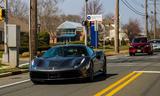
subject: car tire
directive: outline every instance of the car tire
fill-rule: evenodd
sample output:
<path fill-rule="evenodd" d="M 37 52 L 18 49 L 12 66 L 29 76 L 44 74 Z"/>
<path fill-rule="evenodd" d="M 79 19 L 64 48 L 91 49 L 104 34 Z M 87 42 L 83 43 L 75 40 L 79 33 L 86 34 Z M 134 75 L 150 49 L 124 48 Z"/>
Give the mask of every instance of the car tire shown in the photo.
<path fill-rule="evenodd" d="M 134 57 L 136 53 L 133 53 L 133 55 Z"/>
<path fill-rule="evenodd" d="M 129 53 L 130 56 L 135 56 L 135 53 Z"/>
<path fill-rule="evenodd" d="M 93 70 L 94 67 L 92 62 L 91 61 L 89 71 L 89 75 L 88 80 L 92 82 L 94 79 L 94 68 Z"/>
<path fill-rule="evenodd" d="M 151 53 L 148 53 L 148 55 L 153 55 L 153 52 L 149 52 Z"/>
<path fill-rule="evenodd" d="M 133 56 L 133 54 L 131 53 L 129 53 L 129 56 Z"/>
<path fill-rule="evenodd" d="M 106 63 L 106 57 L 104 57 L 103 68 L 103 74 L 106 75 L 107 71 L 106 66 L 107 68 L 107 63 L 106 65 L 107 61 Z"/>

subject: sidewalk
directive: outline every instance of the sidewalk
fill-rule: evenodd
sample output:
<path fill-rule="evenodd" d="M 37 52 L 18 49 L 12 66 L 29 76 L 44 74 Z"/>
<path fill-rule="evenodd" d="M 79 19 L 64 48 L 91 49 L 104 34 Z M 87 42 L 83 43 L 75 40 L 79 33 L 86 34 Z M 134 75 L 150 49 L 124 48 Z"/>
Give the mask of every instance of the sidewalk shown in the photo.
<path fill-rule="evenodd" d="M 121 50 L 119 54 L 118 54 L 114 52 L 108 52 L 104 53 L 108 56 L 119 55 L 121 55 L 128 54 L 128 50 L 123 50 L 122 52 Z"/>
<path fill-rule="evenodd" d="M 26 66 L 30 63 L 27 62 L 29 62 L 29 58 L 20 58 L 20 62 L 19 67 L 21 68 L 12 68 L 9 66 L 5 65 L 1 65 L 0 68 L 0 78 L 10 76 L 20 74 L 29 72 L 28 71 L 28 67 Z M 0 61 L 3 59 L 1 58 L 0 58 Z M 25 67 L 27 68 L 24 68 Z M 1 63 L 1 62 L 0 62 L 0 63 Z"/>

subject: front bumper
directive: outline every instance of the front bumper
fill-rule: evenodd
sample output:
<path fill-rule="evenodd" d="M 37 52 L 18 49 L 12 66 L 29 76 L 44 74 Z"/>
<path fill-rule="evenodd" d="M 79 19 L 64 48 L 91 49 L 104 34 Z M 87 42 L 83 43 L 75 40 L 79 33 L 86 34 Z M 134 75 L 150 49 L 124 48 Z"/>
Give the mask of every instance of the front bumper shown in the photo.
<path fill-rule="evenodd" d="M 46 81 L 51 80 L 60 80 L 71 79 L 84 78 L 88 76 L 88 71 L 86 70 L 64 70 L 62 71 L 30 71 L 30 76 L 31 80 L 35 80 L 39 81 L 40 80 L 45 81 L 48 80 Z"/>
<path fill-rule="evenodd" d="M 129 53 L 150 53 L 151 52 L 151 48 L 147 47 L 143 47 L 145 48 L 129 48 Z"/>
<path fill-rule="evenodd" d="M 152 50 L 158 50 L 156 51 L 160 50 L 160 46 L 156 46 L 152 48 L 154 49 Z"/>

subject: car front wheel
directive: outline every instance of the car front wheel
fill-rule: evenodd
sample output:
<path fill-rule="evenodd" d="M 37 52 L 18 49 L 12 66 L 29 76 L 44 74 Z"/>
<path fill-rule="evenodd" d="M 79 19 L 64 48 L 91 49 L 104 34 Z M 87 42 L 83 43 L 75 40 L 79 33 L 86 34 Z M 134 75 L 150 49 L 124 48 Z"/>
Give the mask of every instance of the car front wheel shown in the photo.
<path fill-rule="evenodd" d="M 88 76 L 89 81 L 93 81 L 94 79 L 94 68 L 92 67 L 94 67 L 92 62 L 90 63 L 89 74 L 89 78 Z"/>
<path fill-rule="evenodd" d="M 41 81 L 33 80 L 31 78 L 32 83 L 36 85 L 38 84 L 42 84 L 42 82 Z"/>
<path fill-rule="evenodd" d="M 104 57 L 103 68 L 103 74 L 106 75 L 107 70 L 106 67 L 106 62 L 107 64 L 106 59 L 106 57 Z"/>

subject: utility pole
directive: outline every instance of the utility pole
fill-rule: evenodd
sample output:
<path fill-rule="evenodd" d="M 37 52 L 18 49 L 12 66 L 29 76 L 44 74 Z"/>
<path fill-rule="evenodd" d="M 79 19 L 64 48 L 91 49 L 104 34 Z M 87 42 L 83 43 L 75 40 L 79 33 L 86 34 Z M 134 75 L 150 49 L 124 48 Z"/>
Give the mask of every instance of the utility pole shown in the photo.
<path fill-rule="evenodd" d="M 156 8 L 156 0 L 154 0 L 154 39 L 156 39 L 157 26 L 156 23 L 158 22 L 156 21 L 157 19 L 156 13 L 157 15 Z"/>
<path fill-rule="evenodd" d="M 88 11 L 87 12 L 88 6 L 88 0 L 85 0 L 85 21 L 87 21 L 87 17 Z M 87 42 L 88 34 L 87 36 L 88 30 L 87 26 L 85 26 L 85 44 L 87 47 Z"/>
<path fill-rule="evenodd" d="M 148 0 L 145 0 L 145 33 L 146 37 L 150 37 L 148 35 Z"/>
<path fill-rule="evenodd" d="M 6 64 L 4 63 L 8 64 L 9 62 L 9 56 L 8 43 L 8 30 L 7 26 L 8 22 L 8 0 L 4 0 L 5 13 L 4 26 L 4 52 L 2 60 L 2 63 Z"/>
<path fill-rule="evenodd" d="M 115 46 L 115 52 L 118 53 L 119 53 L 119 0 L 116 0 L 115 14 L 115 40 L 114 38 L 115 42 L 114 44 Z"/>
<path fill-rule="evenodd" d="M 35 57 L 37 53 L 37 43 L 36 45 L 37 41 L 37 0 L 30 0 L 30 8 L 29 23 L 29 45 L 30 57 L 30 61 L 33 60 L 34 56 Z"/>

